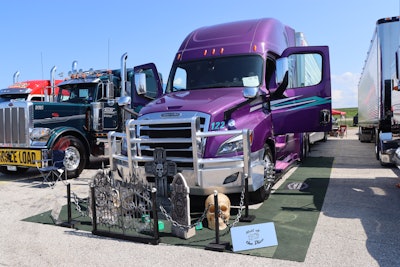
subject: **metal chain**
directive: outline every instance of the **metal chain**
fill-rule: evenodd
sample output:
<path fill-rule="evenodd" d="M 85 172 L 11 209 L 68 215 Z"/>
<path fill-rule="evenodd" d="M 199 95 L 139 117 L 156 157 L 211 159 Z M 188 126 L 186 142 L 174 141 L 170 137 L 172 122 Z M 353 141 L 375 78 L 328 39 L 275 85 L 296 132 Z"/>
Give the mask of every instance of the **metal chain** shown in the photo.
<path fill-rule="evenodd" d="M 203 221 L 209 209 L 210 205 L 207 207 L 206 208 L 201 216 L 195 223 L 188 225 L 183 225 L 172 219 L 172 218 L 167 212 L 162 205 L 160 205 L 160 209 L 162 213 L 165 217 L 173 226 L 178 227 L 184 230 L 188 230 L 194 227 Z"/>
<path fill-rule="evenodd" d="M 236 226 L 236 225 L 239 221 L 242 215 L 242 212 L 244 208 L 245 189 L 245 187 L 243 186 L 240 199 L 238 211 L 237 215 L 233 223 L 231 225 L 220 209 L 219 210 L 218 212 L 220 218 L 221 217 L 223 221 L 227 226 L 229 229 Z"/>
<path fill-rule="evenodd" d="M 72 197 L 73 195 L 72 201 L 75 205 L 76 210 L 81 214 L 81 216 L 85 217 L 88 216 L 87 212 L 83 212 L 80 205 L 80 202 L 86 202 L 87 204 L 87 201 L 82 200 L 84 199 L 79 199 L 77 195 L 73 192 L 72 193 Z"/>
<path fill-rule="evenodd" d="M 211 205 L 208 205 L 199 219 L 194 223 L 190 225 L 184 225 L 180 224 L 174 220 L 172 218 L 167 212 L 164 207 L 160 204 L 160 209 L 162 213 L 168 221 L 172 223 L 173 226 L 186 230 L 190 229 L 194 227 L 204 220 Z M 221 209 L 220 208 L 218 212 L 220 218 L 221 217 L 223 221 L 228 227 L 229 228 L 235 227 L 235 226 L 239 221 L 242 215 L 242 212 L 244 208 L 245 188 L 243 187 L 241 194 L 239 205 L 239 207 L 237 215 L 233 223 L 231 225 L 229 222 L 222 213 Z"/>

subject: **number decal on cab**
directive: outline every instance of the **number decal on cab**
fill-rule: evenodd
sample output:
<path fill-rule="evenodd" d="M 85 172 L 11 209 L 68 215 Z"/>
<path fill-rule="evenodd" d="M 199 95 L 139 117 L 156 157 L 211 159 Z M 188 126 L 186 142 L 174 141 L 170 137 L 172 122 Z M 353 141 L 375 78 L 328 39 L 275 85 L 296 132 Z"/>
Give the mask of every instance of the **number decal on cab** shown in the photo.
<path fill-rule="evenodd" d="M 225 127 L 225 122 L 223 121 L 218 121 L 220 122 L 215 122 L 211 123 L 211 129 L 212 131 L 216 131 L 221 129 Z"/>

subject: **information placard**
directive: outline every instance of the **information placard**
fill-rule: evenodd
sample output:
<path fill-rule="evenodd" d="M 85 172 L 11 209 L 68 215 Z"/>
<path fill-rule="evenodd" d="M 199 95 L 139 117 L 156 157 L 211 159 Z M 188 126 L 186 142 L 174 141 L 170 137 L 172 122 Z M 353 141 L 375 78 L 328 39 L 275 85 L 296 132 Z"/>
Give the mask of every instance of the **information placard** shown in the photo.
<path fill-rule="evenodd" d="M 256 224 L 244 226 L 232 227 L 231 230 L 231 236 L 233 248 L 234 252 L 238 251 L 255 249 L 258 248 L 273 246 L 277 246 L 278 244 L 274 223 L 269 221 L 268 223 Z"/>

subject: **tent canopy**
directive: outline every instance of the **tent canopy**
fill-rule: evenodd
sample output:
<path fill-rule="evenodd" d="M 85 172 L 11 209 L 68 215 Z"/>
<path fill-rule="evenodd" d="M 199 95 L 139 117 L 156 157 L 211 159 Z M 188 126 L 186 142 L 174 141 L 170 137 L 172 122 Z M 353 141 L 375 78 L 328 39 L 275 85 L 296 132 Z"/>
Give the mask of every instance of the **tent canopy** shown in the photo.
<path fill-rule="evenodd" d="M 332 109 L 332 115 L 346 115 L 346 112 L 338 110 L 336 110 Z"/>

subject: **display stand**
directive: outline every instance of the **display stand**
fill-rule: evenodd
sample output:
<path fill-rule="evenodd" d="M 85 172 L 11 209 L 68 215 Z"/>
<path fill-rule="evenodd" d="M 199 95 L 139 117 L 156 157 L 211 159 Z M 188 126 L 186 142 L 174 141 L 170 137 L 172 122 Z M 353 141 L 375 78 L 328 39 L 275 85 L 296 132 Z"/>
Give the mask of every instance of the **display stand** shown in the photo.
<path fill-rule="evenodd" d="M 249 209 L 248 205 L 249 201 L 248 184 L 248 177 L 246 177 L 245 180 L 245 215 L 240 217 L 239 221 L 242 222 L 252 222 L 255 218 L 255 216 L 253 215 L 249 215 Z"/>
<path fill-rule="evenodd" d="M 227 242 L 220 243 L 219 234 L 219 216 L 218 193 L 217 191 L 214 191 L 214 204 L 215 208 L 214 212 L 215 216 L 215 242 L 212 242 L 204 248 L 207 250 L 210 250 L 222 252 L 227 249 L 229 248 L 230 244 L 231 243 Z"/>
<path fill-rule="evenodd" d="M 71 186 L 69 182 L 66 186 L 67 186 L 67 222 L 65 222 L 57 223 L 57 225 L 64 227 L 72 228 L 76 228 L 77 225 L 81 223 L 74 220 L 72 220 L 72 216 L 71 201 Z"/>

